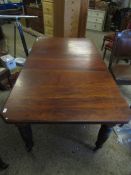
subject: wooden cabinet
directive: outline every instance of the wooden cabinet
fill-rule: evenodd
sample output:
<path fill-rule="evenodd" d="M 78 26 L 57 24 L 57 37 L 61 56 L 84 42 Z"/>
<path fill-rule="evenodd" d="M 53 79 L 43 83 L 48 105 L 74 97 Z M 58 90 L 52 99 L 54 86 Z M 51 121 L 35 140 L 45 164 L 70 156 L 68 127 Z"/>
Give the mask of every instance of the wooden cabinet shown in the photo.
<path fill-rule="evenodd" d="M 45 33 L 46 36 L 69 37 L 84 37 L 85 35 L 86 28 L 87 14 L 88 4 L 88 0 L 41 0 L 42 7 L 40 8 L 34 7 L 30 7 L 31 3 L 35 4 L 33 0 L 28 1 L 24 0 L 25 6 L 25 14 L 28 15 L 34 15 L 38 16 L 38 18 L 30 19 L 27 20 L 27 27 L 30 27 L 35 30 L 42 33 Z"/>
<path fill-rule="evenodd" d="M 106 12 L 101 10 L 99 10 L 89 9 L 88 12 L 87 25 L 87 29 L 95 30 L 99 31 L 103 31 L 104 30 L 104 26 L 105 22 Z"/>
<path fill-rule="evenodd" d="M 49 36 L 68 37 L 83 37 L 85 36 L 86 26 L 87 13 L 88 5 L 88 0 L 48 0 L 44 0 L 42 3 L 43 8 L 44 24 L 45 35 Z"/>
<path fill-rule="evenodd" d="M 52 15 L 54 11 L 54 6 L 53 2 L 45 1 L 44 4 L 43 9 L 45 14 L 49 14 Z"/>
<path fill-rule="evenodd" d="M 44 27 L 45 35 L 48 36 L 53 36 L 54 34 L 54 2 L 50 0 L 44 0 L 44 2 L 42 2 L 43 9 L 44 23 Z"/>
<path fill-rule="evenodd" d="M 26 6 L 25 9 L 26 16 L 27 15 L 31 15 L 38 16 L 38 18 L 35 18 L 27 19 L 27 27 L 30 27 L 35 30 L 41 33 L 44 33 L 43 18 L 43 13 L 42 8 Z"/>

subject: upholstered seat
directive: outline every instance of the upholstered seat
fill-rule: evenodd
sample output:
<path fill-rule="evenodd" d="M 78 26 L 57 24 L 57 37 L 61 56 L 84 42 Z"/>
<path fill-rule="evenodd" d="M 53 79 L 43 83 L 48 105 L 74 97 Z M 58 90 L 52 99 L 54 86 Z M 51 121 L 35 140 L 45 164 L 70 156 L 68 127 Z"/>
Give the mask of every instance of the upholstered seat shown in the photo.
<path fill-rule="evenodd" d="M 131 85 L 131 65 L 129 64 L 120 64 L 120 60 L 126 59 L 131 61 L 131 29 L 129 30 L 130 29 L 119 32 L 118 32 L 112 46 L 111 56 L 109 62 L 109 70 L 112 74 L 114 78 L 118 84 L 129 85 Z"/>
<path fill-rule="evenodd" d="M 113 42 L 115 41 L 115 37 L 117 33 L 118 32 L 120 31 L 115 31 L 117 32 L 114 32 L 107 34 L 103 37 L 103 41 L 101 49 L 102 51 L 104 47 L 103 60 L 105 58 L 106 52 L 107 50 L 111 51 L 112 50 Z M 127 30 L 130 29 L 131 29 L 131 20 L 127 22 L 129 23 L 128 24 L 126 28 Z M 109 43 L 104 43 L 107 42 Z"/>

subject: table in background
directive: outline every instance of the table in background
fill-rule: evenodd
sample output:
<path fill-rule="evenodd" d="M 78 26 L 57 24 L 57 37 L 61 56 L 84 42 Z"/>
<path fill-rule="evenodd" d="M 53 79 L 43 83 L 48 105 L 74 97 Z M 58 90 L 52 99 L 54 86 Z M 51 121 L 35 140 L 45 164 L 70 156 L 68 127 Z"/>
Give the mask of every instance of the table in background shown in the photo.
<path fill-rule="evenodd" d="M 111 130 L 113 125 L 117 123 L 127 123 L 130 113 L 127 104 L 121 95 L 117 85 L 108 71 L 104 63 L 94 45 L 89 39 L 77 39 L 51 38 L 49 39 L 39 39 L 34 45 L 26 63 L 18 78 L 14 87 L 5 105 L 2 113 L 5 120 L 10 123 L 17 123 L 20 133 L 30 151 L 33 145 L 30 123 L 44 123 L 48 122 L 49 123 L 91 123 L 95 124 L 97 123 L 102 124 L 98 136 L 96 144 L 96 148 L 100 148 L 107 139 Z"/>
<path fill-rule="evenodd" d="M 17 28 L 20 35 L 20 36 L 22 43 L 25 53 L 26 56 L 28 56 L 28 50 L 24 34 L 22 26 L 20 22 L 20 19 L 25 18 L 37 18 L 37 16 L 23 15 L 0 15 L 0 19 L 5 19 L 5 20 L 7 19 L 16 21 L 14 23 L 14 58 L 16 58 L 16 28 Z"/>

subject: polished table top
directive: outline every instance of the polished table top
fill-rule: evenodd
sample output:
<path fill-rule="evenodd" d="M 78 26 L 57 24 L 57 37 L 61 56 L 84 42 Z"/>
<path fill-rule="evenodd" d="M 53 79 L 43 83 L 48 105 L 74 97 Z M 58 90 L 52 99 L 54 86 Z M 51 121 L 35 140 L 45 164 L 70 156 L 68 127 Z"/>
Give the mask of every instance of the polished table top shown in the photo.
<path fill-rule="evenodd" d="M 39 39 L 34 45 L 25 66 L 21 72 L 11 93 L 3 109 L 3 117 L 9 122 L 77 122 L 100 123 L 122 123 L 127 122 L 130 114 L 127 104 L 121 95 L 117 85 L 108 71 L 104 63 L 94 45 L 89 39 L 73 39 L 51 38 L 49 39 Z"/>

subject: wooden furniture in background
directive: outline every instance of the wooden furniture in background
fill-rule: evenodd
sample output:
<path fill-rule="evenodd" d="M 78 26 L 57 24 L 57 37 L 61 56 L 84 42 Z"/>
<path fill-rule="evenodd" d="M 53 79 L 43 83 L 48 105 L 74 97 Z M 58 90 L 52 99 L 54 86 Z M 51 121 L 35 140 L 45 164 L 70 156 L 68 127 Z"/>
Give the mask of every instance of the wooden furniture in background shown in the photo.
<path fill-rule="evenodd" d="M 27 27 L 31 27 L 32 29 L 37 31 L 41 33 L 44 33 L 43 17 L 43 15 L 42 7 L 41 6 L 37 7 L 33 6 L 35 7 L 33 7 L 26 5 L 25 8 L 25 14 L 27 15 L 31 15 L 38 16 L 38 18 L 30 19 L 26 19 L 27 25 L 26 23 Z"/>
<path fill-rule="evenodd" d="M 106 16 L 106 11 L 102 10 L 100 10 L 88 9 L 88 13 L 87 24 L 87 29 L 89 29 L 99 31 L 103 31 L 104 29 L 105 20 Z"/>
<path fill-rule="evenodd" d="M 96 4 L 95 0 L 89 0 L 89 8 L 94 9 L 95 7 L 95 2 Z"/>
<path fill-rule="evenodd" d="M 121 95 L 117 86 L 111 75 L 107 69 L 96 48 L 90 40 L 86 39 L 48 38 L 37 40 L 33 47 L 25 66 L 19 76 L 2 112 L 3 118 L 8 122 L 19 123 L 19 130 L 27 146 L 29 146 L 30 151 L 33 144 L 30 123 L 44 122 L 54 123 L 58 122 L 63 123 L 78 123 L 82 122 L 95 124 L 98 123 L 102 124 L 101 128 L 98 135 L 98 139 L 96 143 L 96 148 L 100 148 L 107 139 L 111 130 L 113 125 L 117 123 L 127 123 L 131 112 L 127 104 Z M 25 122 L 29 125 L 24 126 Z"/>
<path fill-rule="evenodd" d="M 53 36 L 54 34 L 54 4 L 53 0 L 45 0 L 42 2 L 43 10 L 44 23 L 44 27 L 45 35 L 48 36 Z"/>
<path fill-rule="evenodd" d="M 78 37 L 84 37 L 86 32 L 86 24 L 87 18 L 88 12 L 87 14 L 88 4 L 88 0 L 81 0 L 80 14 L 79 19 L 79 24 L 78 33 Z"/>
<path fill-rule="evenodd" d="M 72 0 L 45 0 L 41 3 L 43 4 L 44 23 L 45 35 L 49 36 L 66 37 L 83 37 L 85 36 L 86 28 L 86 22 L 88 5 L 88 1 L 86 0 L 76 0 L 78 1 Z"/>

